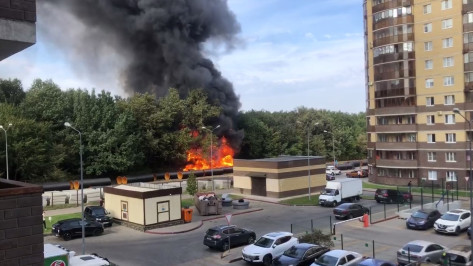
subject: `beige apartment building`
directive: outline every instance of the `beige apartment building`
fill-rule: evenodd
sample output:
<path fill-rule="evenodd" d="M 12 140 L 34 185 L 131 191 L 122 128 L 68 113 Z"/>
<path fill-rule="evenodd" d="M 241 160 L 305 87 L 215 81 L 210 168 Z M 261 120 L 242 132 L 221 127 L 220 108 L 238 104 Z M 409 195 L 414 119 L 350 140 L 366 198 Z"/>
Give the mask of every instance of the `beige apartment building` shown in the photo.
<path fill-rule="evenodd" d="M 466 188 L 469 171 L 469 137 L 473 135 L 466 120 L 472 120 L 473 99 L 473 0 L 364 0 L 365 67 L 366 73 L 368 154 L 370 172 L 370 180 L 377 183 L 406 185 L 410 180 L 414 186 L 424 181 L 456 187 Z M 454 108 L 458 108 L 459 113 L 454 113 Z"/>

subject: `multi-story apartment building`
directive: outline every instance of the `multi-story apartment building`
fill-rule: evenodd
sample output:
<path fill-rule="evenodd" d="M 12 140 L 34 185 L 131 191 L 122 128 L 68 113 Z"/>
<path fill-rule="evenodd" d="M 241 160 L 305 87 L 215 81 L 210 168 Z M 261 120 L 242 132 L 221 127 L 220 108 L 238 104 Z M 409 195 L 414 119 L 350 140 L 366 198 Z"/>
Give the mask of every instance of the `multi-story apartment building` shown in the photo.
<path fill-rule="evenodd" d="M 364 19 L 367 107 L 368 158 L 370 169 L 370 180 L 379 183 L 405 185 L 410 181 L 415 185 L 427 180 L 465 188 L 469 174 L 469 139 L 472 135 L 467 120 L 472 120 L 473 101 L 473 0 L 364 0 Z M 455 113 L 453 108 L 458 108 L 459 112 Z"/>

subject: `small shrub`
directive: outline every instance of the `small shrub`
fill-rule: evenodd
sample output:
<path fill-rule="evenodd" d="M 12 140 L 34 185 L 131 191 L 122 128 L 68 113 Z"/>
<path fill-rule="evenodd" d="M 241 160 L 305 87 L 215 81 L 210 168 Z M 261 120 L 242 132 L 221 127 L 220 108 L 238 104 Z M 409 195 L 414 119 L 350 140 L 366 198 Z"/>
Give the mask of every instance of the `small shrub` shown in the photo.
<path fill-rule="evenodd" d="M 190 194 L 188 195 L 194 196 L 196 193 L 198 188 L 197 187 L 197 181 L 195 176 L 194 173 L 191 173 L 187 179 L 187 186 L 186 191 Z"/>
<path fill-rule="evenodd" d="M 316 244 L 321 246 L 330 247 L 334 247 L 334 244 L 331 239 L 331 237 L 332 236 L 323 234 L 321 230 L 317 229 L 316 229 L 311 233 L 307 233 L 299 237 L 299 242 L 304 243 L 309 243 Z"/>

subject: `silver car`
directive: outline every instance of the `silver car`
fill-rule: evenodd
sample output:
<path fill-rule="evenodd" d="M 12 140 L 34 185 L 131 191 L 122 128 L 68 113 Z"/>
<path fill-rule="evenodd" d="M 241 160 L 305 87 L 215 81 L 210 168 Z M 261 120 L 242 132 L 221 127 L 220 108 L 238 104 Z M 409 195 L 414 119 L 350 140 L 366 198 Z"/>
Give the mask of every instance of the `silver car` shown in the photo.
<path fill-rule="evenodd" d="M 403 265 L 408 264 L 414 262 L 432 262 L 434 263 L 441 262 L 443 253 L 447 248 L 444 246 L 427 241 L 421 240 L 416 240 L 410 242 L 405 245 L 399 250 L 397 252 L 397 261 L 399 265 Z"/>

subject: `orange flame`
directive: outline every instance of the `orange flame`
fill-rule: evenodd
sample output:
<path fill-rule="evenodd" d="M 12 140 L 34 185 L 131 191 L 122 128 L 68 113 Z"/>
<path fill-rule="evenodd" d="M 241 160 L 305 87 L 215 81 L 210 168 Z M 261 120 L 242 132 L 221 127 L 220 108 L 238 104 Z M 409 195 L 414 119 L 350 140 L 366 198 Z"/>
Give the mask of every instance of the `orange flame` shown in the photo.
<path fill-rule="evenodd" d="M 220 145 L 217 147 L 212 147 L 212 168 L 233 167 L 233 161 L 234 151 L 227 142 L 226 138 L 222 137 L 220 140 Z M 210 169 L 210 163 L 209 158 L 205 158 L 204 151 L 200 148 L 194 148 L 187 151 L 187 161 L 188 163 L 182 171 L 201 170 Z M 207 157 L 211 157 L 208 154 Z"/>

